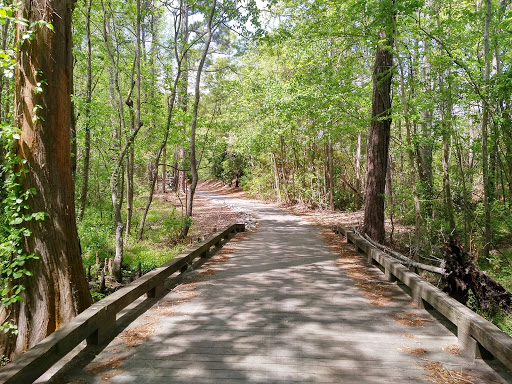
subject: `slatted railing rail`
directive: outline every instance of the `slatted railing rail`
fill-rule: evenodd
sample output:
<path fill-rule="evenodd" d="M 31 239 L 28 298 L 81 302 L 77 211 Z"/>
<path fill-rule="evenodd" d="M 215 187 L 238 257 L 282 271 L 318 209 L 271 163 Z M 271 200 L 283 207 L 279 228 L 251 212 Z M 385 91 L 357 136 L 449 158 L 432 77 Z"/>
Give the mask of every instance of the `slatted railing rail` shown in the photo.
<path fill-rule="evenodd" d="M 477 358 L 491 355 L 505 365 L 508 369 L 512 370 L 512 338 L 503 332 L 497 327 L 436 287 L 422 279 L 415 273 L 411 272 L 408 268 L 374 246 L 356 233 L 342 226 L 336 226 L 332 229 L 337 233 L 345 235 L 348 242 L 353 244 L 357 250 L 366 254 L 370 263 L 380 265 L 388 279 L 392 281 L 398 280 L 408 287 L 414 301 L 421 307 L 432 307 L 457 327 L 457 332 L 459 347 L 464 354 Z"/>
<path fill-rule="evenodd" d="M 212 237 L 196 245 L 191 249 L 143 276 L 94 304 L 61 328 L 36 345 L 10 364 L 0 370 L 0 383 L 13 384 L 23 384 L 32 383 L 84 340 L 89 344 L 98 344 L 111 337 L 116 326 L 116 316 L 120 311 L 146 293 L 148 298 L 158 297 L 164 290 L 164 281 L 174 273 L 186 271 L 196 258 L 206 258 L 212 255 L 235 234 L 245 230 L 245 224 L 235 224 L 227 227 Z"/>

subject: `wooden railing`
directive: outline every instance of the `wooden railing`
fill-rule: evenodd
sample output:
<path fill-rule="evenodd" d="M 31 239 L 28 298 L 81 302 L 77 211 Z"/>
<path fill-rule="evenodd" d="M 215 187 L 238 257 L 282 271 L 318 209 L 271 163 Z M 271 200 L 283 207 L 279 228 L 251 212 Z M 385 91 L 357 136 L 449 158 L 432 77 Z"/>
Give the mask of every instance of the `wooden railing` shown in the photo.
<path fill-rule="evenodd" d="M 458 342 L 461 352 L 474 358 L 489 357 L 494 357 L 503 363 L 508 369 L 512 369 L 512 338 L 503 332 L 494 325 L 436 287 L 420 278 L 417 274 L 412 272 L 405 266 L 375 247 L 362 237 L 342 226 L 333 227 L 334 232 L 345 235 L 348 242 L 352 243 L 358 251 L 361 251 L 367 255 L 369 263 L 380 266 L 389 280 L 394 281 L 399 280 L 409 288 L 412 297 L 416 304 L 423 308 L 433 308 L 457 327 Z"/>
<path fill-rule="evenodd" d="M 187 270 L 196 258 L 207 258 L 214 253 L 235 234 L 245 230 L 245 224 L 235 224 L 227 227 L 212 237 L 198 244 L 191 249 L 143 276 L 112 294 L 94 304 L 58 330 L 43 340 L 0 371 L 0 383 L 13 384 L 25 384 L 33 382 L 84 340 L 89 344 L 99 344 L 111 337 L 116 327 L 116 314 L 146 293 L 148 298 L 158 297 L 163 293 L 165 280 L 175 273 Z"/>

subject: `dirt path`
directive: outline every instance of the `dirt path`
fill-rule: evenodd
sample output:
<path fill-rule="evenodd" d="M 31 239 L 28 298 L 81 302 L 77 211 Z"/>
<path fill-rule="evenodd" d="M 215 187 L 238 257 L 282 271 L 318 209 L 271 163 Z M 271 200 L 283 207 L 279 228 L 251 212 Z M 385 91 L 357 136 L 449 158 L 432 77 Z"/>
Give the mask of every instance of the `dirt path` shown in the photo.
<path fill-rule="evenodd" d="M 482 361 L 472 361 L 457 354 L 455 336 L 428 313 L 415 307 L 409 298 L 397 286 L 385 281 L 378 270 L 370 269 L 360 263 L 356 254 L 344 245 L 336 251 L 324 241 L 322 230 L 287 212 L 252 201 L 204 193 L 203 196 L 253 214 L 258 219 L 259 228 L 236 240 L 198 270 L 188 275 L 187 280 L 158 300 L 148 310 L 143 304 L 139 312 L 143 313 L 107 345 L 85 349 L 76 361 L 55 378 L 54 382 L 91 383 L 258 383 L 358 383 L 507 383 Z M 366 285 L 378 286 L 378 297 L 370 297 Z"/>

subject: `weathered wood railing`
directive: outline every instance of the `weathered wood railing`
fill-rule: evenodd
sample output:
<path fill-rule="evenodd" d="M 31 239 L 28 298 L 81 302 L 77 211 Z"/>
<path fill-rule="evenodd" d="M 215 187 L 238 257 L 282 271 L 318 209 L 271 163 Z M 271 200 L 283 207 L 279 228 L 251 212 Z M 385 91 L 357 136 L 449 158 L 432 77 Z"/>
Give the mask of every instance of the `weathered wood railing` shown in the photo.
<path fill-rule="evenodd" d="M 146 293 L 148 298 L 157 297 L 163 293 L 165 280 L 175 273 L 187 270 L 196 258 L 206 258 L 212 255 L 235 234 L 245 230 L 245 224 L 235 224 L 227 227 L 212 237 L 196 245 L 191 249 L 143 276 L 112 294 L 94 304 L 61 328 L 46 338 L 0 371 L 0 383 L 13 384 L 23 384 L 32 383 L 84 340 L 89 344 L 98 344 L 111 337 L 116 327 L 116 316 L 120 311 Z"/>
<path fill-rule="evenodd" d="M 433 308 L 456 326 L 459 345 L 462 353 L 476 358 L 493 356 L 504 364 L 508 369 L 512 369 L 512 338 L 503 332 L 494 325 L 436 287 L 420 278 L 417 274 L 412 272 L 405 266 L 375 247 L 362 237 L 342 226 L 333 227 L 334 232 L 345 235 L 348 242 L 352 243 L 358 250 L 366 254 L 370 263 L 380 265 L 388 279 L 392 281 L 398 280 L 407 286 L 414 301 L 422 308 L 429 307 Z"/>

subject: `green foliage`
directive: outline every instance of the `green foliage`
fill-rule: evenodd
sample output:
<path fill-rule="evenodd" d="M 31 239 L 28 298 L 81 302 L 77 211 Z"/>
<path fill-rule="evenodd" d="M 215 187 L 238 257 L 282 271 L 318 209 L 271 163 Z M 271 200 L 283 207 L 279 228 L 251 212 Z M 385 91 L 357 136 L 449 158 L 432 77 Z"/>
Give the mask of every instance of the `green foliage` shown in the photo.
<path fill-rule="evenodd" d="M 115 248 L 115 243 L 112 238 L 114 231 L 111 220 L 101 217 L 101 211 L 96 207 L 90 207 L 84 216 L 84 220 L 80 223 L 78 223 L 78 231 L 82 252 L 82 257 L 86 266 L 95 264 L 96 260 L 96 252 L 101 261 L 114 255 Z"/>
<path fill-rule="evenodd" d="M 172 241 L 176 241 L 181 233 L 182 230 L 185 224 L 189 227 L 192 225 L 192 218 L 185 219 L 184 217 L 179 217 L 176 213 L 176 209 L 174 206 L 170 214 L 162 220 L 162 229 L 168 238 Z"/>
<path fill-rule="evenodd" d="M 26 171 L 23 167 L 23 163 L 13 152 L 14 141 L 19 139 L 20 131 L 7 125 L 1 125 L 0 130 L 0 142 L 7 143 L 5 147 L 6 155 L 5 163 L 1 165 L 1 173 L 4 179 L 4 191 L 5 197 L 0 204 L 1 211 L 2 227 L 0 242 L 0 278 L 1 302 L 2 306 L 8 306 L 19 301 L 23 300 L 21 294 L 25 288 L 21 282 L 21 278 L 33 275 L 27 268 L 29 261 L 39 259 L 35 254 L 27 254 L 23 251 L 22 244 L 23 239 L 30 236 L 31 232 L 23 225 L 32 220 L 44 220 L 45 214 L 40 212 L 36 213 L 27 213 L 28 207 L 27 201 L 31 195 L 36 194 L 34 189 L 23 190 L 19 181 Z M 0 326 L 0 331 L 16 333 L 16 326 L 7 321 Z"/>
<path fill-rule="evenodd" d="M 501 284 L 508 290 L 512 292 L 512 248 L 508 248 L 501 251 L 496 251 L 491 253 L 487 261 L 488 265 L 489 272 L 493 278 Z"/>
<path fill-rule="evenodd" d="M 466 304 L 468 307 L 495 325 L 508 335 L 512 335 L 512 314 L 499 309 L 488 312 L 484 312 L 478 309 L 476 302 L 475 297 L 472 291 L 469 291 L 469 296 L 468 301 Z"/>
<path fill-rule="evenodd" d="M 90 293 L 91 294 L 93 302 L 96 302 L 103 299 L 106 295 L 100 292 L 94 291 Z"/>

